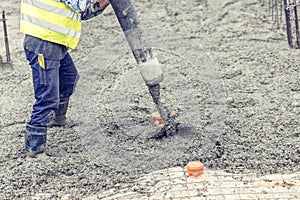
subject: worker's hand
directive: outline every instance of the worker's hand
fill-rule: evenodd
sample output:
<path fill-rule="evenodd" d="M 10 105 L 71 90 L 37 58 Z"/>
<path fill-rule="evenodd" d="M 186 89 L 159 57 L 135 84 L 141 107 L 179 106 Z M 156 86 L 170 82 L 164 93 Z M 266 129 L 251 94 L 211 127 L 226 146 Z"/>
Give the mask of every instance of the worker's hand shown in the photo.
<path fill-rule="evenodd" d="M 87 5 L 85 10 L 81 12 L 81 20 L 87 20 L 99 15 L 103 12 L 106 7 L 110 4 L 109 0 L 89 0 L 89 3 Z"/>
<path fill-rule="evenodd" d="M 102 10 L 104 10 L 109 4 L 110 6 L 110 4 L 109 0 L 95 0 L 98 1 Z"/>

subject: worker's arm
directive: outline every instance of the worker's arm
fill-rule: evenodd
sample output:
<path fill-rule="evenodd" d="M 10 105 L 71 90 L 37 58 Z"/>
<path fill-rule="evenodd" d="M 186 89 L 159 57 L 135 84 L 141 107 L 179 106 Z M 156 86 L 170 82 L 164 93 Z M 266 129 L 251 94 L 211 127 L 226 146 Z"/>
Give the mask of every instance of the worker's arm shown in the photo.
<path fill-rule="evenodd" d="M 107 0 L 55 0 L 57 1 L 65 3 L 66 5 L 70 7 L 73 11 L 81 13 L 81 20 L 87 20 L 101 14 L 105 8 L 109 5 L 109 1 Z"/>
<path fill-rule="evenodd" d="M 87 20 L 96 16 L 100 15 L 109 4 L 110 4 L 108 0 L 90 0 L 86 6 L 86 8 L 81 13 L 81 20 Z"/>

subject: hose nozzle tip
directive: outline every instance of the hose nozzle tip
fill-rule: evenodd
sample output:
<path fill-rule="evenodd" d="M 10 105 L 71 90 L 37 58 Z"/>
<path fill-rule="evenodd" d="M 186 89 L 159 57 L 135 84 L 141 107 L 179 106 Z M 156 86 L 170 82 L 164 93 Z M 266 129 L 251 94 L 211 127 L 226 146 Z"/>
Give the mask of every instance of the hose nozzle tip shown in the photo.
<path fill-rule="evenodd" d="M 151 114 L 151 123 L 155 126 L 159 127 L 163 127 L 165 125 L 165 121 L 164 120 L 160 115 L 158 112 L 155 112 Z"/>

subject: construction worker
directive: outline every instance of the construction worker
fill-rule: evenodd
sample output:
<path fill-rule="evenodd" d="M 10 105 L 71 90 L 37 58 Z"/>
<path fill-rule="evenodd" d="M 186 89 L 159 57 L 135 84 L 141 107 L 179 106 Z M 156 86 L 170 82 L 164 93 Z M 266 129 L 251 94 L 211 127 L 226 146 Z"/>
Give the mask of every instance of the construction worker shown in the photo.
<path fill-rule="evenodd" d="M 102 13 L 109 4 L 109 0 L 22 0 L 21 5 L 20 31 L 25 34 L 24 41 L 24 49 L 26 57 L 31 67 L 32 72 L 35 100 L 30 120 L 26 125 L 25 142 L 25 146 L 27 157 L 33 157 L 45 151 L 47 128 L 53 126 L 62 126 L 66 125 L 66 114 L 68 107 L 70 97 L 73 93 L 79 77 L 78 72 L 68 51 L 70 49 L 75 49 L 79 42 L 81 31 L 81 21 L 89 19 Z"/>

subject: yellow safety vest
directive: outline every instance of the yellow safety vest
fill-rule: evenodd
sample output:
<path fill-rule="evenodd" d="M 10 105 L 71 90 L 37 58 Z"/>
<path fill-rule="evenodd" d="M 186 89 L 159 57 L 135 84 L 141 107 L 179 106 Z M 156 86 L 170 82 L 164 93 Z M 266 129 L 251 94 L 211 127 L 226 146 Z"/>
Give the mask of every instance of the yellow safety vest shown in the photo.
<path fill-rule="evenodd" d="M 69 48 L 75 49 L 78 44 L 80 38 L 81 30 L 81 25 L 80 14 L 75 12 L 70 8 L 62 2 L 57 2 L 53 0 L 22 0 L 21 5 L 21 10 L 20 31 L 25 34 L 40 38 L 44 40 L 64 45 Z"/>

